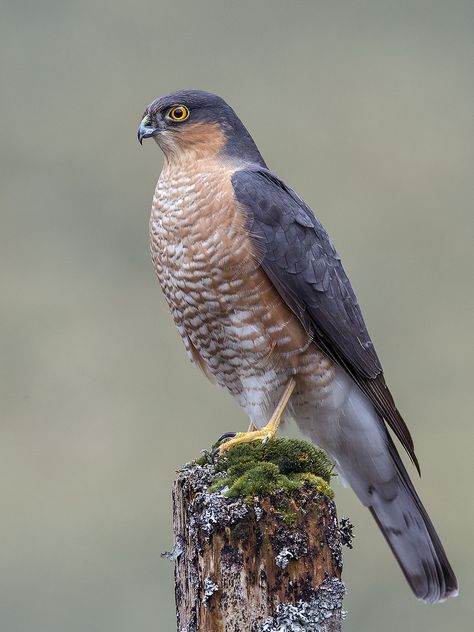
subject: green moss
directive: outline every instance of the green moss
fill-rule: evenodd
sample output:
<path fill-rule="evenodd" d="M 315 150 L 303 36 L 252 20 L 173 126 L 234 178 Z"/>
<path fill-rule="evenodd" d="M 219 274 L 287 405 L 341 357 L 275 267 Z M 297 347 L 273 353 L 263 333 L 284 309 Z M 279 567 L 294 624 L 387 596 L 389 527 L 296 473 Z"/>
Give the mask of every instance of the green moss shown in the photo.
<path fill-rule="evenodd" d="M 334 498 L 334 492 L 327 481 L 323 479 L 323 478 L 312 473 L 301 473 L 293 475 L 293 480 L 300 481 L 300 485 L 306 483 L 316 488 L 319 494 Z"/>
<path fill-rule="evenodd" d="M 285 523 L 290 527 L 294 527 L 296 524 L 298 519 L 298 515 L 296 513 L 287 511 L 288 512 L 282 512 L 282 518 Z"/>
<path fill-rule="evenodd" d="M 289 496 L 285 495 L 280 497 L 276 499 L 275 506 L 285 523 L 290 527 L 295 525 L 299 516 L 294 512 L 295 507 L 294 503 L 292 503 Z M 301 487 L 301 483 L 295 480 L 297 488 Z"/>
<path fill-rule="evenodd" d="M 215 467 L 217 473 L 221 474 L 210 487 L 210 492 L 222 491 L 229 498 L 243 497 L 250 500 L 255 496 L 262 496 L 280 490 L 290 493 L 306 485 L 314 487 L 318 493 L 332 498 L 334 494 L 329 484 L 333 466 L 324 452 L 307 441 L 279 438 L 275 438 L 264 444 L 256 441 L 251 443 L 241 444 L 232 448 L 217 460 Z M 282 511 L 288 522 L 294 521 L 297 516 L 287 515 Z"/>
<path fill-rule="evenodd" d="M 241 497 L 245 498 L 262 495 L 267 495 L 278 489 L 284 489 L 288 491 L 296 490 L 299 486 L 297 482 L 280 473 L 278 466 L 273 463 L 267 462 L 262 462 L 254 465 L 240 476 L 234 480 L 226 495 L 232 498 Z"/>
<path fill-rule="evenodd" d="M 246 463 L 253 462 L 271 462 L 278 466 L 282 474 L 311 473 L 329 482 L 332 474 L 333 465 L 326 453 L 307 441 L 283 438 L 276 438 L 264 443 L 257 441 L 238 445 L 232 448 L 219 459 L 216 467 L 217 471 L 228 471 L 234 466 L 241 466 Z"/>

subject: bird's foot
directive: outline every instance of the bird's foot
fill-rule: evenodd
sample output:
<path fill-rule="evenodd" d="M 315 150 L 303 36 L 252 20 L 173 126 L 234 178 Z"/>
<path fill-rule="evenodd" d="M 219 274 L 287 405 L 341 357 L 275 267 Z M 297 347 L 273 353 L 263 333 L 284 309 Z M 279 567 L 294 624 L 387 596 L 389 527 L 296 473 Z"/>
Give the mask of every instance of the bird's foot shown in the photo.
<path fill-rule="evenodd" d="M 221 455 L 234 446 L 259 440 L 265 443 L 275 435 L 277 429 L 273 423 L 270 423 L 259 430 L 255 430 L 244 432 L 230 432 L 226 433 L 219 438 L 218 442 L 228 439 L 219 446 L 216 452 Z"/>
<path fill-rule="evenodd" d="M 215 451 L 220 455 L 236 445 L 244 443 L 248 443 L 253 441 L 260 440 L 265 443 L 275 435 L 282 415 L 293 392 L 296 383 L 294 378 L 291 378 L 286 387 L 269 422 L 265 426 L 260 429 L 256 429 L 251 422 L 248 432 L 234 432 L 226 433 L 219 438 L 218 442 L 228 439 L 225 443 L 222 443 Z"/>

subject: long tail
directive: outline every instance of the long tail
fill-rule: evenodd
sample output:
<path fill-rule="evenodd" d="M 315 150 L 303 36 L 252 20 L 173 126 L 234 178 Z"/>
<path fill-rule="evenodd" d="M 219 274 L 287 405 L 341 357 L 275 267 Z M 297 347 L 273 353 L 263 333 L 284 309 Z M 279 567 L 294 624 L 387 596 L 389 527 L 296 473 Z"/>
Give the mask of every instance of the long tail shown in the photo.
<path fill-rule="evenodd" d="M 414 487 L 390 437 L 388 437 L 390 454 L 396 469 L 397 482 L 395 494 L 392 498 L 385 498 L 374 489 L 372 493 L 373 500 L 369 508 L 395 556 L 405 576 L 415 595 L 424 602 L 431 603 L 439 602 L 458 594 L 458 583 L 436 531 Z"/>
<path fill-rule="evenodd" d="M 341 476 L 353 489 L 363 504 L 369 508 L 395 556 L 412 590 L 419 599 L 429 603 L 439 602 L 458 593 L 457 581 L 440 540 L 424 507 L 416 492 L 391 438 L 382 421 L 367 398 L 345 375 L 338 376 L 338 386 L 325 409 L 319 409 L 317 418 L 310 424 L 303 421 L 299 423 L 302 431 L 331 455 Z"/>

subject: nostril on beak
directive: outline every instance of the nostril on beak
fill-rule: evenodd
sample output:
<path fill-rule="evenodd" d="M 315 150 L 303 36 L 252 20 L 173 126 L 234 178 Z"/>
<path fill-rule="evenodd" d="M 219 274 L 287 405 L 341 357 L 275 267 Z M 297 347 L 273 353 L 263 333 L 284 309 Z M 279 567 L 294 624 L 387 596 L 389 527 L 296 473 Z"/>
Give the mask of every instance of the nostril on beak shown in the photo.
<path fill-rule="evenodd" d="M 141 145 L 143 140 L 143 139 L 151 137 L 156 134 L 158 130 L 150 125 L 150 122 L 148 116 L 145 116 L 142 120 L 138 128 L 137 135 L 138 140 Z"/>

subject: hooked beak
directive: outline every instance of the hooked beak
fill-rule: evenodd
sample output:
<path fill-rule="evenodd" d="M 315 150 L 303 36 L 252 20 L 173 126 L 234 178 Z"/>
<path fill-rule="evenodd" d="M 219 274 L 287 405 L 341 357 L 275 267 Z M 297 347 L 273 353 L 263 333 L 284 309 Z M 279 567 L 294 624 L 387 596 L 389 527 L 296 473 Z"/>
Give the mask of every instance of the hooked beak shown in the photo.
<path fill-rule="evenodd" d="M 137 135 L 139 143 L 142 144 L 142 139 L 152 137 L 159 133 L 160 129 L 158 128 L 154 128 L 150 126 L 148 116 L 145 116 L 139 125 Z"/>

